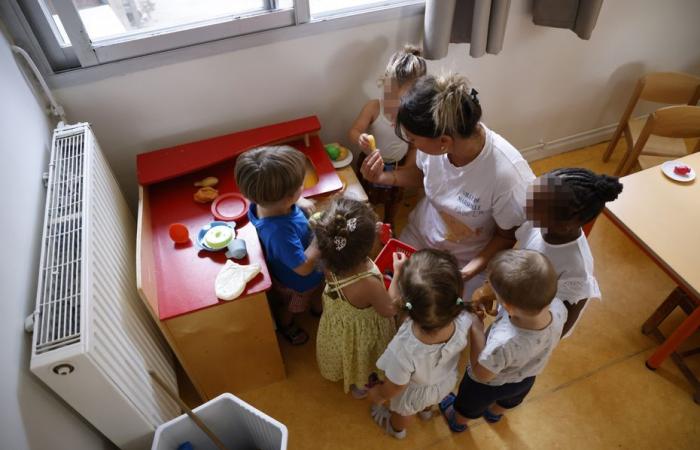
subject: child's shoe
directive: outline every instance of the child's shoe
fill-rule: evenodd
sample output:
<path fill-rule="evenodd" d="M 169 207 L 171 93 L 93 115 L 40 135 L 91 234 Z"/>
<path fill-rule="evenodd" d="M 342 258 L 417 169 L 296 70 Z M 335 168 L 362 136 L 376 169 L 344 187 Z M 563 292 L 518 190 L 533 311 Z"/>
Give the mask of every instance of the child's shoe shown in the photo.
<path fill-rule="evenodd" d="M 358 388 L 354 383 L 350 387 L 350 391 L 353 398 L 358 399 L 358 400 L 366 398 L 368 394 L 368 390 L 366 389 L 362 389 Z"/>
<path fill-rule="evenodd" d="M 424 421 L 428 421 L 428 420 L 432 419 L 433 415 L 433 411 L 430 409 L 426 409 L 428 410 L 423 410 L 419 412 L 418 413 L 419 418 Z"/>
<path fill-rule="evenodd" d="M 486 409 L 486 410 L 483 414 L 484 419 L 489 423 L 496 423 L 500 421 L 503 416 L 503 414 L 496 414 L 492 413 L 489 409 Z"/>
<path fill-rule="evenodd" d="M 395 438 L 400 440 L 405 438 L 407 434 L 406 429 L 398 431 L 394 430 L 390 420 L 391 416 L 391 412 L 383 405 L 372 405 L 371 410 L 371 415 L 373 419 L 380 427 L 384 428 L 386 433 Z"/>

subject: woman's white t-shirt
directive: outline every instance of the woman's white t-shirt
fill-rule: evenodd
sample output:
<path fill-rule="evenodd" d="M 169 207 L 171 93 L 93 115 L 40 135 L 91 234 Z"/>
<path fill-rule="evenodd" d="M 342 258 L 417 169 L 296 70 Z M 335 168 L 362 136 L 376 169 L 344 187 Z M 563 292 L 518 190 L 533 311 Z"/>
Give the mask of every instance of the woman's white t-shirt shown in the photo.
<path fill-rule="evenodd" d="M 528 221 L 521 226 L 515 233 L 519 248 L 535 250 L 545 255 L 551 262 L 558 276 L 558 285 L 556 297 L 569 304 L 574 304 L 581 300 L 591 298 L 600 298 L 601 294 L 597 281 L 594 275 L 594 266 L 593 259 L 587 239 L 583 233 L 574 241 L 568 243 L 555 245 L 547 243 L 544 239 L 540 228 L 533 228 L 532 222 Z"/>
<path fill-rule="evenodd" d="M 447 155 L 428 155 L 418 150 L 415 164 L 423 172 L 425 195 L 411 214 L 406 228 L 399 239 L 418 248 L 433 248 L 448 251 L 456 257 L 461 265 L 465 265 L 486 246 L 494 234 L 496 225 L 505 230 L 518 227 L 526 221 L 524 210 L 527 188 L 535 177 L 528 164 L 517 150 L 501 136 L 484 126 L 486 138 L 484 148 L 474 160 L 465 166 L 457 167 L 450 162 Z"/>

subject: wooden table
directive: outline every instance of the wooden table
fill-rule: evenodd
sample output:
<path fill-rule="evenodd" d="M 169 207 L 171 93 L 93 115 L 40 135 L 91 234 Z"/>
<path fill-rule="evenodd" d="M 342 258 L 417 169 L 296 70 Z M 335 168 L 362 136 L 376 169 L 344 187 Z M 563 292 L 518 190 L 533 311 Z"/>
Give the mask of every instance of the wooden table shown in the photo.
<path fill-rule="evenodd" d="M 660 167 L 656 166 L 619 179 L 624 184 L 624 190 L 617 200 L 609 204 L 604 213 L 669 275 L 686 294 L 697 302 L 700 302 L 700 178 L 688 183 L 673 182 L 663 174 Z M 658 368 L 669 355 L 700 326 L 700 308 L 696 308 L 691 314 L 661 345 L 647 361 L 647 366 L 652 369 Z M 678 159 L 698 172 L 700 169 L 700 152 Z"/>

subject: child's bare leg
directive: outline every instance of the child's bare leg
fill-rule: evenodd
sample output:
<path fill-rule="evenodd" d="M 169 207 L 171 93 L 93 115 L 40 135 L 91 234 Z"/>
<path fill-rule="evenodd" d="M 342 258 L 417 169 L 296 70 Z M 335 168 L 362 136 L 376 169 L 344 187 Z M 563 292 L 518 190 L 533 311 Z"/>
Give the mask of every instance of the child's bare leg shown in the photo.
<path fill-rule="evenodd" d="M 290 312 L 288 308 L 282 306 L 277 308 L 276 318 L 279 326 L 283 328 L 286 328 L 292 325 L 294 316 L 292 312 Z"/>
<path fill-rule="evenodd" d="M 392 411 L 390 421 L 391 426 L 396 432 L 401 431 L 405 429 L 410 423 L 413 417 L 414 416 L 403 416 L 396 413 Z"/>
<path fill-rule="evenodd" d="M 507 410 L 507 409 L 502 407 L 496 403 L 494 403 L 488 407 L 489 411 L 495 415 L 501 415 L 508 411 Z"/>
<path fill-rule="evenodd" d="M 564 303 L 568 313 L 567 318 L 562 330 L 562 337 L 566 335 L 571 329 L 577 321 L 588 300 L 589 299 L 579 300 L 576 304 L 571 304 L 567 302 Z"/>
<path fill-rule="evenodd" d="M 450 406 L 454 411 L 454 420 L 457 424 L 462 425 L 468 425 L 469 419 L 463 416 L 452 406 Z"/>
<path fill-rule="evenodd" d="M 322 302 L 322 297 L 320 296 L 314 296 L 311 300 L 311 310 L 313 314 L 319 315 L 321 314 L 323 309 Z"/>

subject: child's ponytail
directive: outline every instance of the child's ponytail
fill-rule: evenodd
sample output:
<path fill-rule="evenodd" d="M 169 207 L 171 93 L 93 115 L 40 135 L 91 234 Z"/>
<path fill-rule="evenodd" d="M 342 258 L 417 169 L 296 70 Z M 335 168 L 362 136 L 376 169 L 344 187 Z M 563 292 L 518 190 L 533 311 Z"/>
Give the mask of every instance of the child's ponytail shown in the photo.
<path fill-rule="evenodd" d="M 602 174 L 597 174 L 587 169 L 579 168 L 561 168 L 552 171 L 545 175 L 558 178 L 571 195 L 568 217 L 561 217 L 561 219 L 578 218 L 582 224 L 590 222 L 601 212 L 607 202 L 615 200 L 624 188 L 617 178 Z"/>
<path fill-rule="evenodd" d="M 384 76 L 381 81 L 395 79 L 399 87 L 414 81 L 427 73 L 427 65 L 425 60 L 419 47 L 407 43 L 402 50 L 396 52 L 391 56 L 386 68 Z"/>
<path fill-rule="evenodd" d="M 319 214 L 309 223 L 316 237 L 321 256 L 321 260 L 326 269 L 337 274 L 352 269 L 366 259 L 375 241 L 377 217 L 373 210 L 365 203 L 340 197 L 333 200 L 325 212 Z"/>

